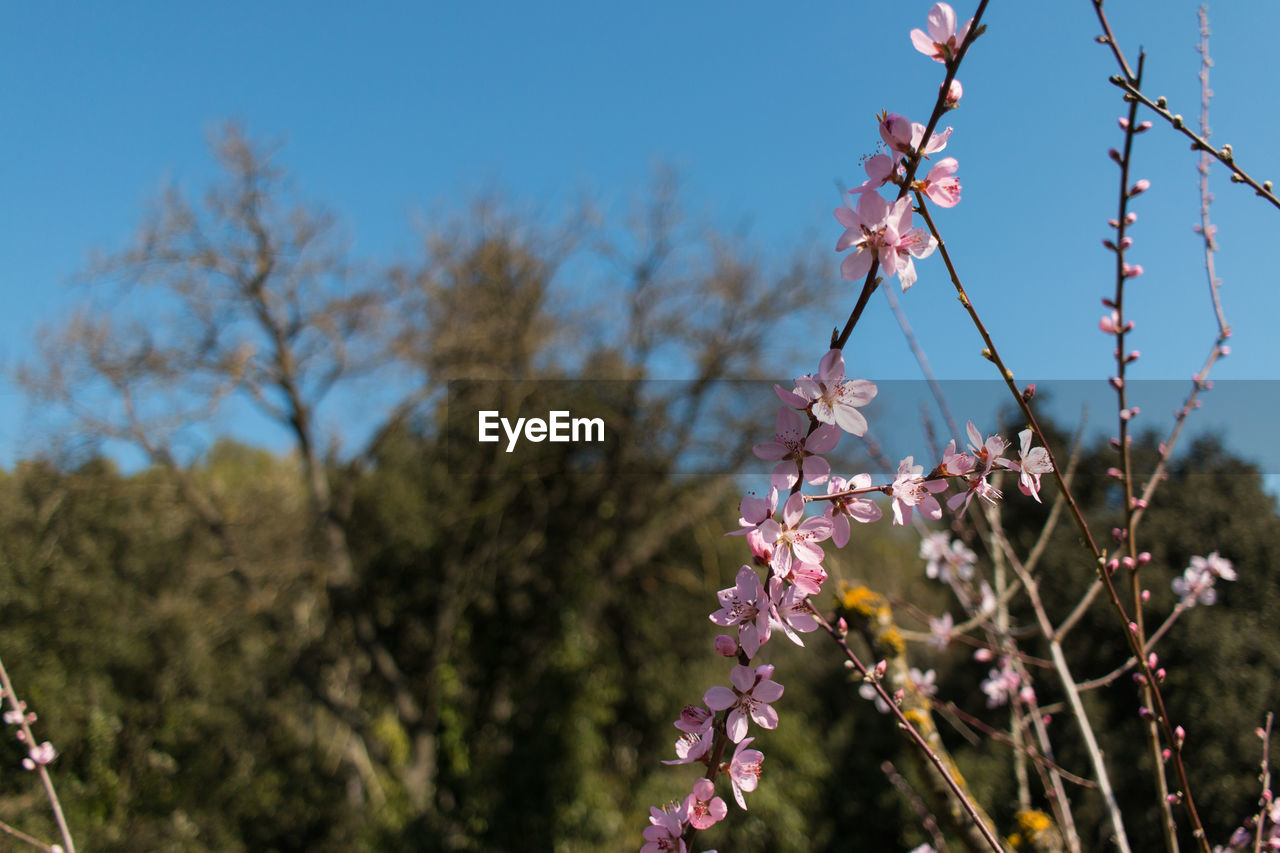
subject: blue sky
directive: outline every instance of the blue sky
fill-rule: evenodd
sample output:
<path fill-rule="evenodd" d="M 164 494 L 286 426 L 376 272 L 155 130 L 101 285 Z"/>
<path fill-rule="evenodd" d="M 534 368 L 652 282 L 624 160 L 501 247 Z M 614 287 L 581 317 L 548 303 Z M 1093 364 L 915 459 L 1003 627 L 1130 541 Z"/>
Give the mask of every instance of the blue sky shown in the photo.
<path fill-rule="evenodd" d="M 257 139 L 282 138 L 281 158 L 303 195 L 337 211 L 360 259 L 384 263 L 415 257 L 418 224 L 496 188 L 518 205 L 554 217 L 585 191 L 616 216 L 643 191 L 656 161 L 677 168 L 688 208 L 728 229 L 744 228 L 761 254 L 779 256 L 807 245 L 835 246 L 835 181 L 860 182 L 859 158 L 876 150 L 875 112 L 886 109 L 924 120 L 943 68 L 912 50 L 907 31 L 923 24 L 929 3 L 597 2 L 537 4 L 226 2 L 214 4 L 143 2 L 10 6 L 0 38 L 0 121 L 0 283 L 7 307 L 0 315 L 0 358 L 8 368 L 28 356 L 35 333 L 85 295 L 68 284 L 95 249 L 122 249 L 166 179 L 198 195 L 214 174 L 205 134 L 227 118 L 240 119 Z M 1121 141 L 1115 121 L 1122 107 L 1089 0 L 990 4 L 985 35 L 962 66 L 965 100 L 948 118 L 965 197 L 938 220 L 974 300 L 1016 373 L 1026 379 L 1104 379 L 1112 369 L 1109 341 L 1095 329 L 1110 283 L 1110 256 L 1099 247 L 1115 208 L 1116 172 L 1105 151 Z M 1132 259 L 1146 268 L 1128 298 L 1142 378 L 1185 379 L 1200 366 L 1214 334 L 1200 252 L 1191 228 L 1198 216 L 1195 160 L 1180 137 L 1159 128 L 1139 140 L 1136 174 L 1153 182 L 1140 200 Z M 1218 263 L 1234 353 L 1215 370 L 1219 379 L 1276 379 L 1280 373 L 1280 295 L 1273 256 L 1280 215 L 1214 171 L 1221 250 Z M 1280 8 L 1268 0 L 1236 0 L 1211 6 L 1215 143 L 1232 142 L 1238 160 L 1260 178 L 1278 177 L 1275 140 L 1280 134 L 1280 71 L 1270 59 Z M 1110 0 L 1109 12 L 1127 54 L 1148 49 L 1146 88 L 1192 120 L 1199 114 L 1196 3 Z M 935 257 L 919 264 L 920 281 L 903 302 L 942 377 L 973 380 L 993 375 Z M 878 296 L 847 354 L 851 370 L 873 379 L 912 378 L 916 370 L 882 299 Z M 39 422 L 10 383 L 0 379 L 0 466 L 42 447 Z M 1278 408 L 1274 384 L 1258 382 L 1259 412 Z M 831 252 L 830 287 L 852 289 L 838 279 L 839 256 Z M 812 365 L 778 365 L 780 379 Z"/>

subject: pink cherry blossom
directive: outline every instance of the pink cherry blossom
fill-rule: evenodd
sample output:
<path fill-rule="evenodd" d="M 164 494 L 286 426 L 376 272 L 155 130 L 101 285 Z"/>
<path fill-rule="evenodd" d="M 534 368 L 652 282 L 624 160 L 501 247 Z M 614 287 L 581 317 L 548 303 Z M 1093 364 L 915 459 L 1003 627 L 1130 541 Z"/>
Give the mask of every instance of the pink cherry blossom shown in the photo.
<path fill-rule="evenodd" d="M 778 497 L 778 490 L 771 487 L 766 497 L 760 498 L 753 494 L 745 495 L 740 503 L 740 509 L 739 530 L 733 531 L 725 535 L 747 535 L 750 531 L 758 529 L 761 524 L 776 512 Z"/>
<path fill-rule="evenodd" d="M 881 255 L 881 251 L 886 247 L 885 233 L 889 226 L 890 205 L 878 192 L 863 192 L 853 209 L 842 206 L 835 209 L 835 217 L 846 229 L 837 242 L 836 251 L 841 252 L 854 247 L 854 252 L 844 258 L 841 264 L 841 277 L 846 280 L 856 280 L 862 278 L 870 271 L 873 260 L 879 258 L 882 267 L 891 273 L 896 268 L 892 252 Z"/>
<path fill-rule="evenodd" d="M 44 742 L 30 749 L 28 754 L 30 761 L 37 765 L 47 765 L 53 761 L 57 754 L 55 749 L 49 740 Z"/>
<path fill-rule="evenodd" d="M 808 407 L 814 418 L 823 424 L 833 424 L 845 431 L 857 436 L 864 436 L 868 428 L 867 419 L 856 409 L 868 404 L 877 395 L 877 388 L 872 382 L 865 380 L 847 380 L 842 350 L 832 348 L 821 360 L 817 374 L 801 376 L 796 379 L 796 394 L 808 401 Z"/>
<path fill-rule="evenodd" d="M 793 560 L 790 574 L 784 578 L 789 581 L 804 595 L 816 595 L 821 591 L 821 587 L 827 578 L 827 574 L 821 565 L 805 563 Z"/>
<path fill-rule="evenodd" d="M 1001 658 L 1000 667 L 989 671 L 989 677 L 981 683 L 981 688 L 987 696 L 987 707 L 992 708 L 1007 704 L 1018 692 L 1022 684 L 1021 679 L 1007 658 Z"/>
<path fill-rule="evenodd" d="M 806 435 L 806 422 L 799 413 L 789 408 L 780 408 L 776 420 L 776 432 L 774 441 L 757 445 L 752 449 L 757 457 L 766 460 L 780 460 L 771 473 L 771 486 L 781 491 L 789 490 L 802 476 L 807 483 L 818 484 L 825 483 L 830 473 L 830 466 L 819 454 L 828 452 L 834 448 L 840 438 L 840 429 L 831 425 L 822 425 Z"/>
<path fill-rule="evenodd" d="M 663 760 L 662 764 L 673 765 L 685 764 L 702 759 L 708 752 L 714 741 L 713 723 L 715 718 L 712 712 L 703 707 L 688 705 L 682 712 L 680 718 L 674 723 L 675 727 L 684 733 L 675 743 L 677 758 L 673 760 Z"/>
<path fill-rule="evenodd" d="M 715 624 L 723 627 L 738 626 L 739 642 L 749 658 L 754 657 L 760 646 L 768 641 L 771 629 L 769 616 L 770 602 L 756 572 L 749 565 L 743 565 L 737 574 L 735 587 L 719 590 L 717 594 L 722 607 L 708 617 Z"/>
<path fill-rule="evenodd" d="M 727 807 L 722 798 L 715 796 L 714 783 L 705 778 L 695 781 L 692 793 L 685 799 L 684 810 L 688 815 L 689 823 L 695 828 L 701 830 L 709 828 L 727 815 Z"/>
<path fill-rule="evenodd" d="M 909 685 L 921 696 L 927 698 L 934 696 L 937 692 L 936 675 L 935 670 L 931 669 L 923 672 L 917 668 L 911 667 L 908 674 Z"/>
<path fill-rule="evenodd" d="M 1217 592 L 1214 586 L 1217 579 L 1232 581 L 1238 579 L 1230 560 L 1221 558 L 1216 550 L 1206 557 L 1193 556 L 1182 577 L 1176 578 L 1172 581 L 1172 590 L 1181 597 L 1183 606 L 1190 607 L 1202 604 L 1207 606 L 1215 603 L 1217 599 Z"/>
<path fill-rule="evenodd" d="M 929 646 L 940 652 L 946 650 L 950 643 L 952 634 L 954 630 L 954 618 L 948 613 L 944 613 L 941 617 L 930 619 L 930 638 L 928 642 Z"/>
<path fill-rule="evenodd" d="M 678 853 L 686 853 L 687 847 L 682 838 L 683 826 L 688 819 L 683 806 L 672 803 L 661 809 L 651 806 L 650 825 L 644 830 L 643 836 L 647 843 L 641 849 L 641 853 L 669 853 L 674 850 Z"/>
<path fill-rule="evenodd" d="M 769 613 L 772 623 L 781 628 L 789 639 L 797 645 L 805 645 L 797 633 L 810 633 L 819 627 L 813 615 L 812 607 L 807 603 L 807 595 L 795 585 L 786 585 L 781 578 L 773 577 L 769 583 Z"/>
<path fill-rule="evenodd" d="M 932 7 L 926 19 L 927 33 L 917 28 L 910 31 L 911 41 L 917 50 L 939 62 L 947 62 L 954 58 L 960 46 L 964 41 L 972 23 L 972 19 L 957 29 L 957 17 L 951 6 L 945 3 L 939 2 Z"/>
<path fill-rule="evenodd" d="M 941 518 L 941 507 L 932 495 L 946 489 L 946 482 L 938 480 L 923 480 L 923 466 L 914 465 L 914 460 L 911 455 L 900 461 L 897 477 L 891 487 L 894 524 L 904 525 L 910 521 L 914 509 L 918 509 L 925 517 L 935 520 Z"/>
<path fill-rule="evenodd" d="M 746 738 L 737 744 L 729 766 L 729 773 L 735 799 L 742 809 L 747 809 L 743 793 L 753 791 L 757 788 L 762 770 L 763 754 L 758 750 L 746 748 L 755 738 Z"/>
<path fill-rule="evenodd" d="M 963 512 L 975 495 L 993 504 L 1003 496 L 999 491 L 986 480 L 998 462 L 1005 463 L 1000 457 L 1008 447 L 1008 443 L 1002 438 L 996 435 L 989 436 L 984 443 L 980 433 L 972 422 L 967 423 L 967 432 L 975 464 L 969 476 L 966 490 L 952 497 L 948 502 L 948 508 L 957 512 Z"/>
<path fill-rule="evenodd" d="M 956 451 L 956 441 L 952 438 L 944 452 L 941 467 L 942 473 L 948 476 L 961 476 L 971 471 L 975 464 L 975 460 L 966 453 Z"/>
<path fill-rule="evenodd" d="M 781 523 L 774 519 L 768 519 L 761 526 L 761 533 L 767 543 L 774 546 L 771 566 L 777 576 L 786 577 L 791 571 L 793 561 L 819 565 L 826 555 L 817 543 L 831 538 L 832 522 L 824 516 L 804 518 L 804 500 L 801 494 L 797 493 L 790 496 L 783 508 Z"/>
<path fill-rule="evenodd" d="M 944 149 L 953 130 L 949 125 L 943 132 L 931 134 L 928 143 L 923 145 L 925 126 L 918 122 L 912 122 L 904 116 L 897 114 L 883 114 L 879 124 L 880 137 L 892 151 L 908 157 L 917 154 L 926 157 Z"/>
<path fill-rule="evenodd" d="M 927 560 L 926 577 L 936 578 L 945 583 L 949 583 L 956 578 L 967 580 L 973 576 L 973 569 L 978 556 L 959 539 L 952 542 L 946 532 L 935 532 L 922 539 L 919 554 L 921 558 Z"/>
<path fill-rule="evenodd" d="M 842 548 L 847 545 L 851 535 L 850 519 L 863 523 L 871 523 L 879 520 L 883 516 L 880 508 L 873 500 L 852 495 L 829 500 L 825 514 L 832 522 L 832 540 L 837 547 Z M 827 483 L 827 494 L 833 494 L 853 490 L 870 488 L 872 484 L 871 476 L 865 473 L 856 475 L 849 480 L 834 475 Z"/>
<path fill-rule="evenodd" d="M 725 732 L 734 743 L 740 743 L 747 733 L 748 717 L 766 730 L 776 728 L 778 721 L 777 712 L 770 706 L 785 692 L 782 684 L 772 681 L 773 665 L 763 665 L 754 669 L 737 664 L 730 673 L 732 688 L 720 686 L 710 688 L 703 697 L 708 708 L 718 711 L 730 709 L 726 722 Z"/>
<path fill-rule="evenodd" d="M 928 198 L 940 207 L 949 208 L 956 206 L 960 199 L 961 185 L 954 175 L 958 168 L 958 161 L 954 158 L 948 157 L 941 160 L 931 168 L 925 179 L 920 182 L 920 188 Z"/>
<path fill-rule="evenodd" d="M 1053 466 L 1047 450 L 1043 447 L 1031 447 L 1033 432 L 1029 428 L 1019 432 L 1020 446 L 1020 460 L 998 459 L 998 464 L 1010 470 L 1020 472 L 1019 487 L 1023 494 L 1031 496 L 1039 503 L 1040 476 L 1053 472 Z"/>
<path fill-rule="evenodd" d="M 912 227 L 912 206 L 907 196 L 891 204 L 874 191 L 861 194 L 856 209 L 836 208 L 835 217 L 847 229 L 837 242 L 836 251 L 856 248 L 854 253 L 845 257 L 841 265 L 841 276 L 847 280 L 858 280 L 870 271 L 874 258 L 888 277 L 897 274 L 904 293 L 918 280 L 912 259 L 928 257 L 936 247 L 936 240 L 924 229 Z"/>

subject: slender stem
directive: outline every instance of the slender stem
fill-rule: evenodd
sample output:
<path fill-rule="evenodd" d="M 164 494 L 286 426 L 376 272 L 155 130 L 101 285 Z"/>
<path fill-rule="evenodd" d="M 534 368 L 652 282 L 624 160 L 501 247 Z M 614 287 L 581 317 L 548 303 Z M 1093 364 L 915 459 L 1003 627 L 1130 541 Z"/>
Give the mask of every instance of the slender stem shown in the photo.
<path fill-rule="evenodd" d="M 906 716 L 877 679 L 871 678 L 866 682 L 873 685 L 879 697 L 888 707 L 900 727 L 934 768 L 958 802 L 990 849 L 1000 853 L 1004 850 L 993 831 L 942 759 L 928 744 L 926 740 Z M 852 650 L 842 632 L 838 630 L 819 613 L 815 611 L 812 616 L 837 644 L 857 672 L 866 679 L 871 671 Z"/>
<path fill-rule="evenodd" d="M 1260 810 L 1256 818 L 1255 853 L 1261 853 L 1263 844 L 1264 826 L 1265 819 L 1268 815 L 1271 804 L 1270 789 L 1270 767 L 1269 756 L 1273 719 L 1273 714 L 1268 711 L 1262 733 L 1262 749 L 1261 772 L 1259 778 L 1263 794 L 1260 800 Z"/>
<path fill-rule="evenodd" d="M 75 853 L 75 846 L 51 778 L 46 765 L 36 762 L 35 768 L 41 780 L 63 842 L 65 853 Z M 26 710 L 18 699 L 6 669 L 0 660 L 0 684 L 11 710 L 20 720 L 19 726 L 23 734 L 23 741 L 29 749 L 34 747 L 36 743 L 34 735 L 27 721 Z"/>
<path fill-rule="evenodd" d="M 1103 0 L 1093 0 L 1094 9 L 1105 34 L 1098 37 L 1098 41 L 1108 45 L 1123 73 L 1109 78 L 1111 83 L 1117 86 L 1152 110 L 1174 128 L 1192 141 L 1193 148 L 1213 157 L 1231 170 L 1233 182 L 1246 184 L 1253 188 L 1257 195 L 1265 199 L 1275 207 L 1280 208 L 1280 199 L 1273 193 L 1271 182 L 1267 181 L 1260 184 L 1235 163 L 1233 151 L 1229 145 L 1216 150 L 1207 142 L 1207 137 L 1196 134 L 1187 127 L 1181 115 L 1175 114 L 1168 109 L 1166 99 L 1161 97 L 1153 101 L 1140 91 L 1137 78 L 1123 55 L 1103 9 Z M 1207 45 L 1207 17 L 1202 17 L 1202 45 Z M 1204 112 L 1203 90 L 1208 87 L 1206 82 L 1202 87 L 1202 116 Z"/>
<path fill-rule="evenodd" d="M 1043 633 L 1048 640 L 1056 674 L 1078 726 L 1109 816 L 1117 848 L 1125 853 L 1130 850 L 1122 816 L 1111 785 L 1104 758 L 1086 712 L 1080 699 L 1079 692 L 1060 643 L 1055 638 L 1053 628 L 1039 594 L 1037 583 L 1017 558 L 1006 538 L 1002 534 L 996 539 L 1027 591 L 1028 598 Z"/>

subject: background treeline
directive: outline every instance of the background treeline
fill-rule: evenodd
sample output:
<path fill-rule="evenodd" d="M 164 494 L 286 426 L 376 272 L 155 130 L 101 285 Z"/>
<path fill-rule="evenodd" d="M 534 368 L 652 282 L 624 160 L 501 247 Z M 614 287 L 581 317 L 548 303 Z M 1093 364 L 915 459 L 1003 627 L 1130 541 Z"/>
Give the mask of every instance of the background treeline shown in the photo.
<path fill-rule="evenodd" d="M 768 438 L 774 405 L 719 379 L 775 374 L 780 341 L 792 340 L 817 362 L 811 331 L 832 323 L 830 265 L 801 256 L 778 266 L 683 218 L 671 182 L 659 182 L 624 229 L 600 229 L 590 210 L 548 226 L 483 203 L 424 237 L 422 258 L 385 270 L 354 262 L 329 214 L 295 202 L 272 155 L 232 126 L 214 140 L 225 178 L 196 203 L 175 190 L 160 198 L 132 245 L 92 264 L 85 310 L 43 333 L 44 355 L 21 371 L 32 397 L 65 419 L 47 455 L 0 475 L 0 653 L 61 754 L 52 768 L 73 829 L 85 850 L 399 851 L 637 850 L 648 807 L 687 791 L 691 768 L 669 768 L 678 710 L 727 677 L 727 665 L 710 652 L 715 591 L 729 585 L 746 552 L 732 529 L 751 444 Z M 1276 702 L 1280 525 L 1257 471 L 1208 440 L 1183 454 L 1145 521 L 1156 612 L 1173 607 L 1169 581 L 1193 555 L 1219 549 L 1241 573 L 1216 607 L 1193 609 L 1161 644 L 1172 707 L 1189 731 L 1188 751 L 1206 824 L 1222 839 L 1256 800 L 1257 727 Z M 899 849 L 925 840 L 880 765 L 912 775 L 890 722 L 863 699 L 819 634 L 800 650 L 779 637 L 766 651 L 785 687 L 779 730 L 761 737 L 766 773 L 750 809 L 703 836 L 721 850 Z M 922 574 L 916 533 L 875 526 L 830 560 L 831 581 L 861 582 L 936 614 L 949 602 Z M 1124 679 L 1088 695 L 1134 828 L 1154 819 L 1134 688 Z M 477 441 L 467 413 L 481 407 L 528 415 L 561 409 L 604 416 L 610 437 L 603 445 L 523 444 L 516 454 Z M 1006 828 L 1016 807 L 1008 750 L 947 732 L 967 779 Z M 1061 524 L 1041 568 L 1050 611 L 1061 619 L 1093 576 L 1071 526 Z M 42 797 L 11 738 L 0 759 L 0 819 L 49 834 Z M 942 695 L 1000 727 L 976 686 L 987 670 L 955 647 L 946 655 L 913 649 L 918 666 L 939 669 Z M 1101 601 L 1066 645 L 1080 675 L 1106 673 L 1124 660 L 1124 644 Z M 270 452 L 217 437 L 224 411 L 251 406 L 287 437 L 289 452 Z M 1110 451 L 1085 449 L 1078 494 L 1103 531 L 1119 513 L 1119 497 L 1103 477 Z M 1015 543 L 1029 548 L 1047 508 L 1011 499 L 1003 521 Z M 366 445 L 351 449 L 330 440 L 346 417 L 367 423 L 372 406 L 382 417 Z M 1066 717 L 1060 720 L 1060 764 L 1088 775 Z M 1091 840 L 1103 822 L 1091 791 L 1075 791 Z M 124 472 L 103 453 L 124 443 L 142 463 Z"/>

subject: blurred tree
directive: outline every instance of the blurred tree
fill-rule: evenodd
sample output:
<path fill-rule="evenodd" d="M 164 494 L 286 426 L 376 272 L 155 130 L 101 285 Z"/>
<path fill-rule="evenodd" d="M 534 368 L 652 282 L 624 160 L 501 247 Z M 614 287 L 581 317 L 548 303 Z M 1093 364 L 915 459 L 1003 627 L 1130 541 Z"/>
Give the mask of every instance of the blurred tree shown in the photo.
<path fill-rule="evenodd" d="M 309 520 L 314 576 L 309 603 L 289 630 L 314 641 L 298 673 L 316 698 L 353 732 L 347 761 L 366 786 L 378 787 L 367 758 L 374 716 L 360 706 L 357 674 L 369 667 L 388 684 L 404 715 L 420 712 L 354 593 L 357 580 L 324 454 L 318 407 L 336 385 L 377 367 L 384 292 L 351 269 L 330 214 L 287 201 L 283 172 L 232 123 L 216 134 L 212 143 L 225 177 L 194 207 L 176 190 L 166 191 L 130 250 L 98 260 L 88 275 L 96 286 L 110 290 L 110 308 L 88 306 L 61 328 L 41 336 L 44 360 L 21 371 L 21 380 L 38 399 L 55 402 L 74 413 L 80 429 L 94 436 L 130 442 L 171 479 L 183 501 L 220 541 L 232 574 L 252 596 L 274 582 L 247 566 L 231 507 L 185 464 L 191 446 L 232 397 L 243 398 L 284 429 L 300 464 Z M 354 635 L 354 648 L 333 636 L 335 632 Z"/>
<path fill-rule="evenodd" d="M 337 241 L 331 216 L 285 205 L 283 174 L 233 126 L 215 143 L 226 177 L 197 208 L 175 191 L 164 196 L 133 248 L 95 263 L 90 278 L 111 297 L 45 336 L 45 359 L 22 372 L 29 390 L 75 414 L 81 435 L 128 442 L 142 451 L 150 468 L 128 481 L 174 503 L 160 516 L 143 509 L 129 548 L 152 535 L 200 549 L 200 557 L 152 563 L 116 580 L 146 588 L 167 572 L 192 584 L 169 593 L 182 613 L 199 612 L 204 596 L 218 605 L 183 623 L 173 666 L 204 672 L 207 648 L 227 657 L 214 682 L 247 678 L 278 719 L 281 752 L 240 754 L 216 732 L 170 717 L 175 689 L 142 682 L 135 701 L 159 717 L 138 724 L 190 730 L 187 750 L 156 761 L 174 768 L 218 768 L 199 742 L 264 779 L 236 790 L 280 802 L 274 783 L 302 773 L 316 782 L 298 793 L 324 814 L 250 828 L 247 809 L 175 806 L 186 785 L 113 789 L 117 811 L 89 821 L 104 832 L 124 832 L 122 811 L 166 813 L 222 849 L 319 849 L 342 844 L 450 850 L 551 848 L 594 850 L 636 837 L 648 804 L 636 799 L 672 744 L 671 716 L 720 675 L 673 679 L 709 640 L 706 614 L 737 566 L 713 559 L 732 520 L 737 487 L 720 473 L 737 472 L 758 435 L 741 427 L 761 407 L 742 403 L 744 392 L 776 404 L 767 385 L 744 387 L 715 380 L 757 371 L 761 340 L 780 331 L 779 319 L 821 293 L 805 258 L 775 273 L 733 242 L 684 225 L 670 183 L 623 234 L 589 231 L 583 218 L 544 232 L 490 204 L 427 237 L 425 258 L 386 277 L 394 292 L 356 274 Z M 318 409 L 334 387 L 393 359 L 414 369 L 416 377 L 367 452 L 352 460 L 326 454 Z M 479 405 L 532 416 L 557 407 L 603 417 L 609 433 L 603 445 L 538 445 L 519 455 L 475 442 L 475 412 Z M 265 460 L 240 446 L 208 443 L 218 415 L 237 398 L 250 402 L 286 430 L 294 458 Z M 201 686 L 192 701 L 220 724 L 261 717 Z M 141 638 L 164 634 L 130 604 L 102 631 L 121 631 L 129 618 Z M 100 759 L 101 770 L 127 775 L 150 759 L 135 753 Z M 104 644 L 92 665 L 112 672 L 116 645 Z M 210 640 L 206 634 L 235 630 L 236 644 Z"/>

